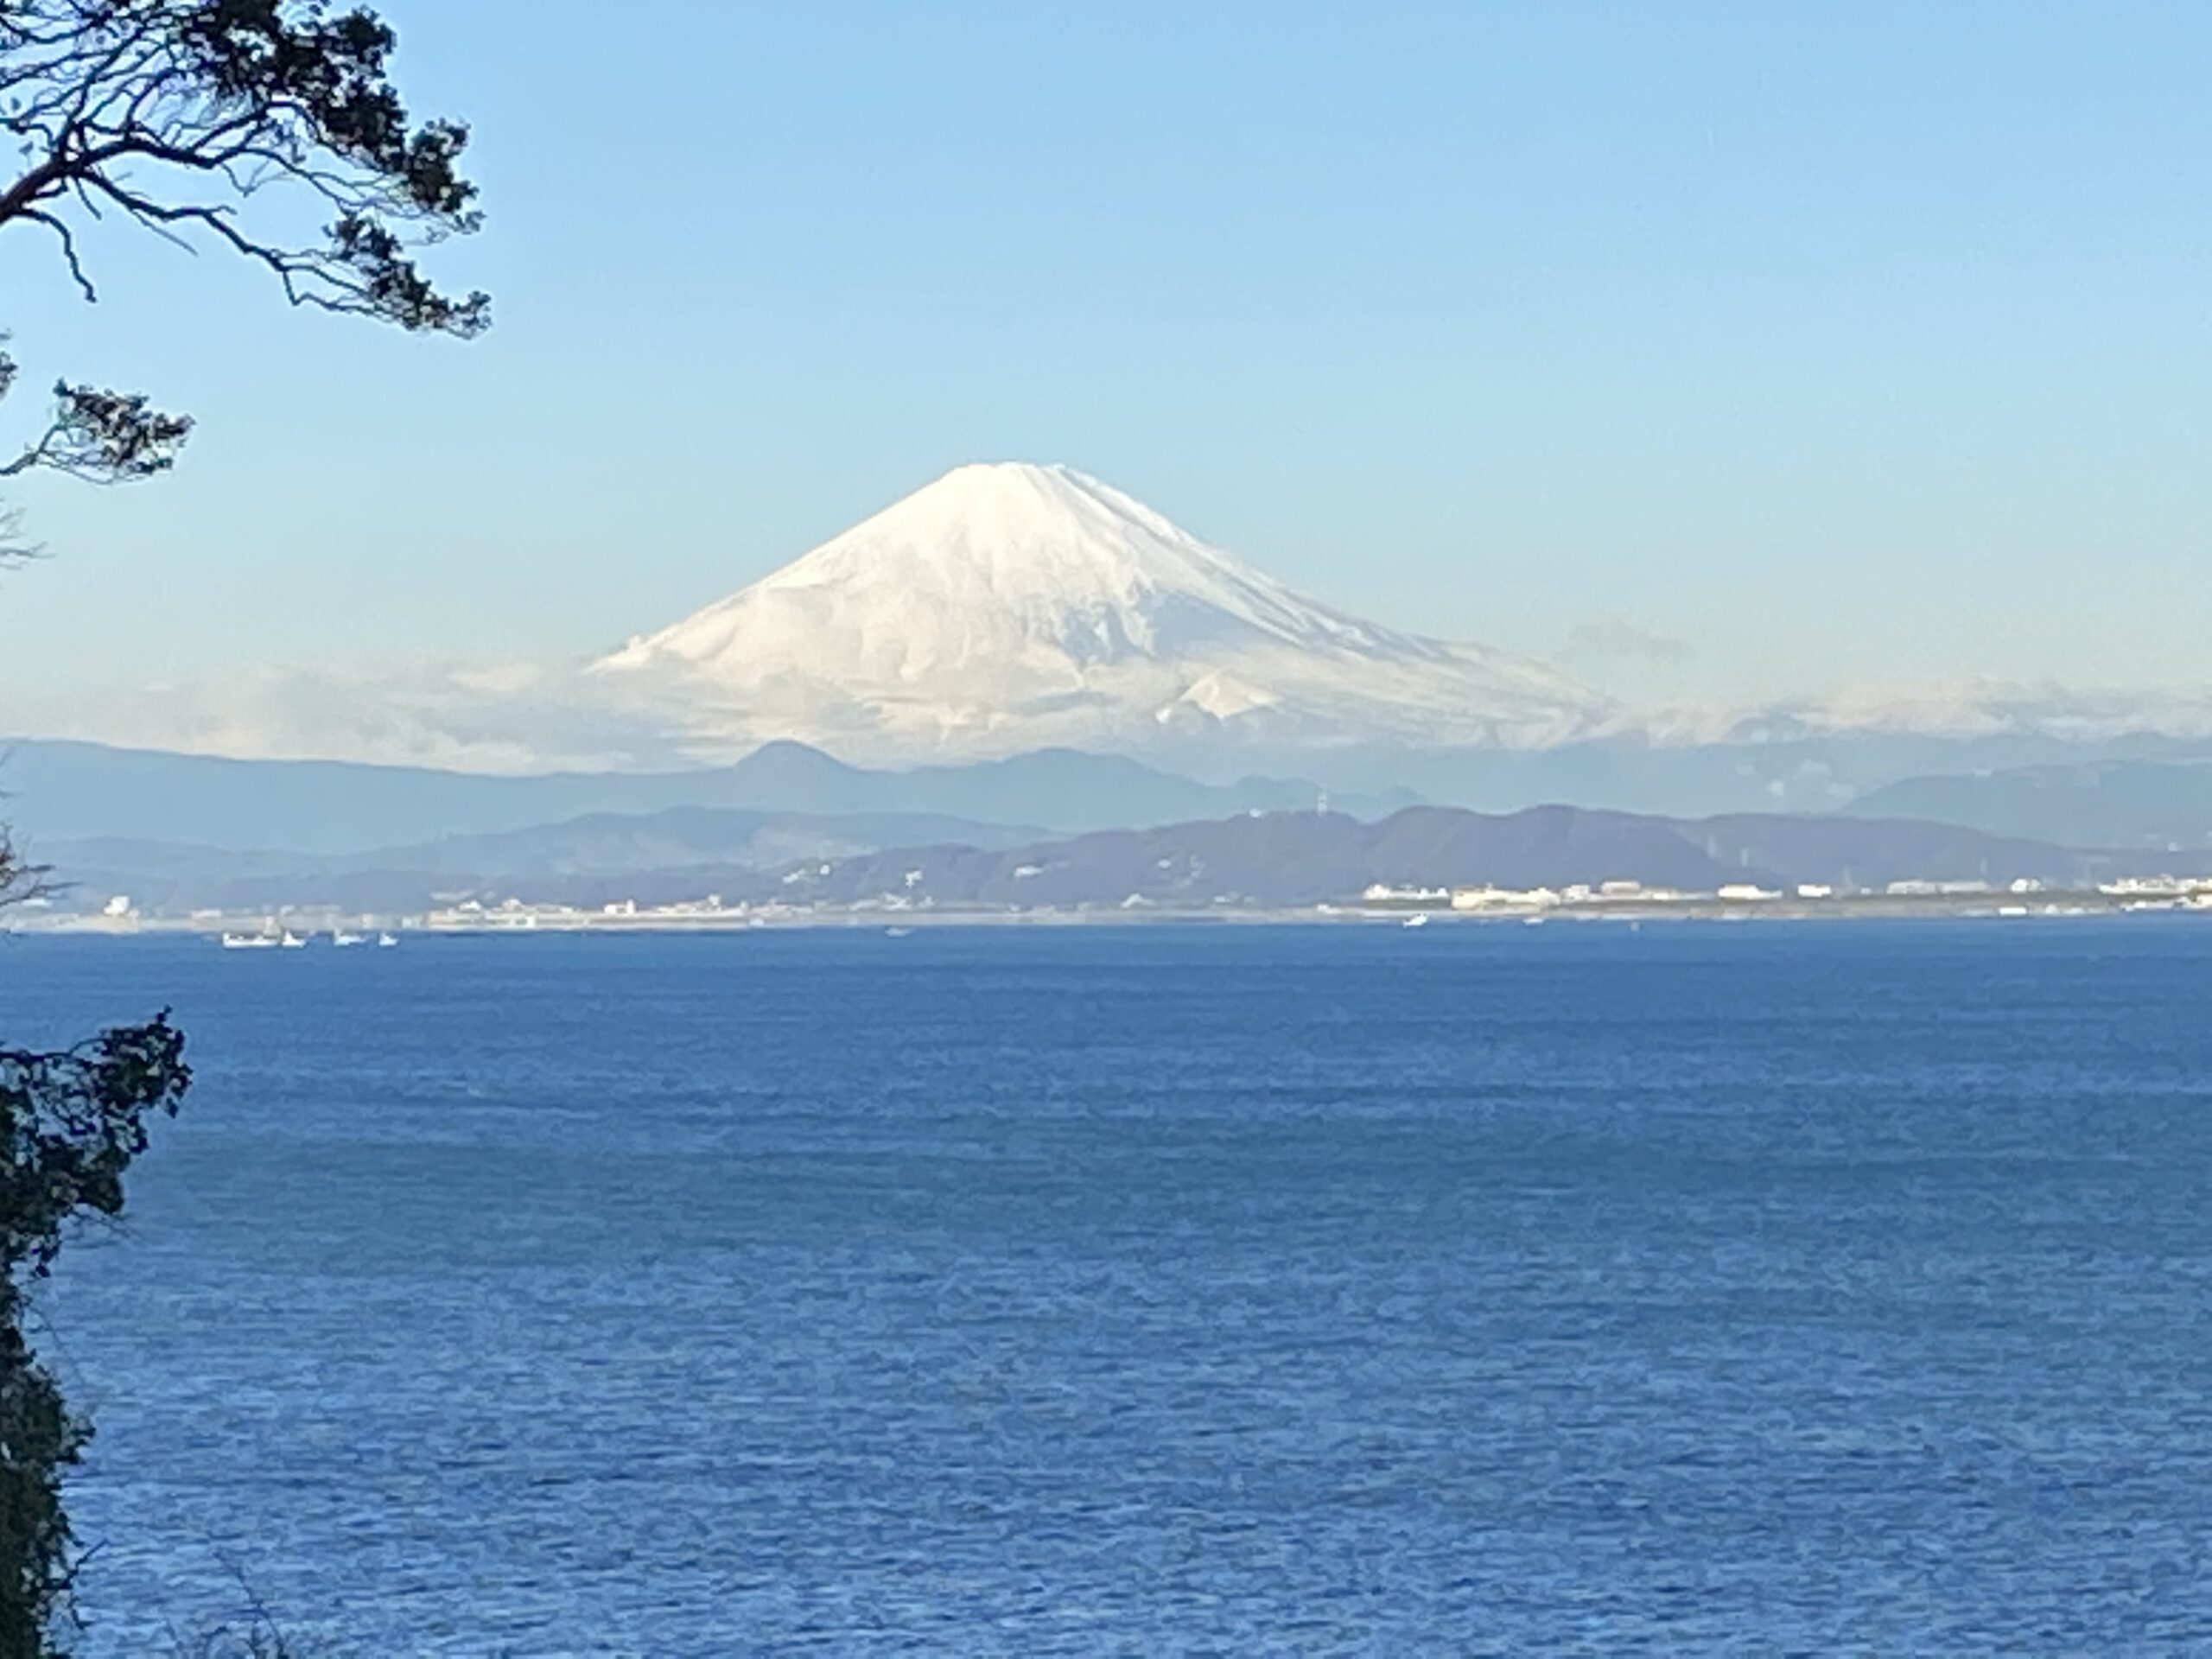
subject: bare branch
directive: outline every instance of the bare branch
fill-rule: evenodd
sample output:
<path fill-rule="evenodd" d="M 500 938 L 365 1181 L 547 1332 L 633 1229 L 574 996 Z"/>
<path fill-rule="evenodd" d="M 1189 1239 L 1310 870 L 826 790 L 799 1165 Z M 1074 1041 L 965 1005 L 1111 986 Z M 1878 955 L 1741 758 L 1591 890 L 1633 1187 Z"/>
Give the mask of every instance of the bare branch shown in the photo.
<path fill-rule="evenodd" d="M 292 305 L 382 321 L 410 331 L 473 338 L 490 323 L 487 296 L 443 292 L 417 261 L 421 250 L 480 228 L 476 188 L 459 171 L 468 130 L 457 121 L 412 121 L 388 74 L 396 36 L 365 5 L 334 11 L 334 0 L 0 0 L 0 132 L 14 137 L 22 162 L 13 180 L 0 172 L 0 227 L 35 224 L 55 238 L 68 276 L 87 302 L 99 299 L 76 239 L 81 225 L 116 213 L 182 249 L 224 249 L 270 272 Z M 63 385 L 48 428 L 0 467 L 0 479 L 48 467 L 106 483 L 149 476 L 170 465 L 190 423 L 152 411 L 140 396 Z M 330 215 L 319 244 L 296 246 L 257 226 L 245 210 L 289 187 L 324 205 Z"/>
<path fill-rule="evenodd" d="M 125 182 L 133 163 L 180 174 L 218 174 L 242 201 L 282 182 L 310 189 L 337 210 L 323 248 L 290 251 L 241 228 L 222 239 L 283 275 L 296 304 L 321 294 L 325 308 L 379 317 L 412 330 L 473 335 L 486 324 L 488 302 L 481 296 L 442 296 L 413 263 L 410 249 L 479 229 L 475 188 L 457 171 L 468 132 L 459 122 L 411 123 L 387 75 L 393 33 L 365 8 L 334 16 L 310 0 L 22 0 L 0 9 L 0 95 L 6 95 L 3 125 L 22 138 L 29 165 L 0 195 L 0 226 L 39 215 L 52 228 L 58 202 L 105 196 L 152 228 L 213 224 L 205 214 L 161 215 L 149 203 L 175 204 L 162 182 Z"/>
<path fill-rule="evenodd" d="M 47 879 L 50 873 L 48 868 L 32 863 L 19 854 L 5 826 L 0 826 L 0 909 L 49 896 L 57 890 L 54 884 Z"/>
<path fill-rule="evenodd" d="M 22 213 L 25 219 L 46 225 L 55 232 L 60 240 L 66 262 L 73 278 L 87 302 L 96 303 L 99 296 L 82 266 L 72 229 L 66 221 L 53 213 L 40 208 L 29 208 Z"/>

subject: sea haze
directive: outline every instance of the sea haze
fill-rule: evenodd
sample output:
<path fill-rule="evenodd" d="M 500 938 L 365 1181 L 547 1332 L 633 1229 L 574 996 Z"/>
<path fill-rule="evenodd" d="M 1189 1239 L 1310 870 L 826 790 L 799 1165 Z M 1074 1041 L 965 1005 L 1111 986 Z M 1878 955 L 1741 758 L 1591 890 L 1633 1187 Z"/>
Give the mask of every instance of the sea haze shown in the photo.
<path fill-rule="evenodd" d="M 231 953 L 177 939 L 0 941 L 12 1038 L 59 1037 L 171 1001 L 192 1034 L 200 1084 L 136 1175 L 128 1229 L 82 1240 L 45 1300 L 48 1350 L 100 1430 L 75 1490 L 88 1656 L 134 1655 L 256 1594 L 298 1632 L 372 1654 L 872 1652 L 2176 1651 L 2212 1641 L 2201 1532 L 2212 1468 L 2212 1219 L 2201 1175 L 2212 1154 L 2212 929 L 2144 918 L 2029 929 L 1974 923 L 1400 930 L 1181 928 L 409 941 L 397 951 Z"/>

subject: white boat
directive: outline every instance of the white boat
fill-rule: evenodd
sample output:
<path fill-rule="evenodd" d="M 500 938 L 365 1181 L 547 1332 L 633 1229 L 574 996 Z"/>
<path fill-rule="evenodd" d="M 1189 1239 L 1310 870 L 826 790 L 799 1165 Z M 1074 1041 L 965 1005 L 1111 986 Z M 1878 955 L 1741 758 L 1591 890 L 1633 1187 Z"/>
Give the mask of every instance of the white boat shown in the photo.
<path fill-rule="evenodd" d="M 280 948 L 295 950 L 306 948 L 308 942 L 305 938 L 293 933 L 288 929 L 283 932 L 278 941 Z"/>
<path fill-rule="evenodd" d="M 334 948 L 346 948 L 363 944 L 367 942 L 365 935 L 349 932 L 342 930 L 333 930 L 330 938 Z"/>
<path fill-rule="evenodd" d="M 380 932 L 377 940 L 377 947 L 386 949 L 396 947 L 400 941 L 390 932 Z"/>
<path fill-rule="evenodd" d="M 912 931 L 910 927 L 893 926 L 885 930 L 886 937 L 893 938 L 902 938 L 909 936 Z"/>
<path fill-rule="evenodd" d="M 1424 912 L 1409 916 L 1404 919 L 1402 925 L 1408 929 L 1421 927 L 1427 925 L 1430 920 L 1429 915 Z"/>
<path fill-rule="evenodd" d="M 226 931 L 220 936 L 221 949 L 229 950 L 241 950 L 276 948 L 280 943 L 277 936 L 266 933 L 233 933 Z"/>

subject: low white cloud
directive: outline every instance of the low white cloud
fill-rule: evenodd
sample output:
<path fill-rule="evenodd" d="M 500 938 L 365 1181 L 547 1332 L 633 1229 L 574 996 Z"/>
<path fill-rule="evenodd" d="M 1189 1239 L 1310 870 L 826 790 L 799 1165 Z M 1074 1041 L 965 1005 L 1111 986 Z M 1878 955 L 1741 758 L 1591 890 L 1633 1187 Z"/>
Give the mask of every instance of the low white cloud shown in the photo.
<path fill-rule="evenodd" d="M 493 772 L 656 768 L 690 763 L 666 710 L 645 708 L 587 682 L 574 664 L 467 664 L 417 663 L 273 666 L 213 679 L 10 708 L 0 723 L 22 735 L 79 739 L 123 746 L 247 758 L 322 759 Z"/>

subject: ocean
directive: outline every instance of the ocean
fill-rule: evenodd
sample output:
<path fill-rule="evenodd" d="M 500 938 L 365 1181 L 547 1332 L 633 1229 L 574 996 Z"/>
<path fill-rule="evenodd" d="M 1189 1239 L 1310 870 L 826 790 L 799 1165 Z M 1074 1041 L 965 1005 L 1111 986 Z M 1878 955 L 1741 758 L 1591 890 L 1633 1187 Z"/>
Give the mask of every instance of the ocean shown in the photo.
<path fill-rule="evenodd" d="M 1543 926 L 1141 926 L 408 940 L 399 950 L 230 952 L 184 939 L 0 938 L 0 1033 L 47 1041 L 172 1003 L 191 1037 L 198 1086 L 134 1175 L 127 1224 L 81 1237 L 41 1302 L 43 1343 L 99 1432 L 74 1487 L 86 1656 L 144 1655 L 260 1605 L 295 1636 L 357 1655 L 1827 1653 L 2183 1652 L 2212 1641 L 2212 926 L 2186 917 L 2113 920 Z"/>

